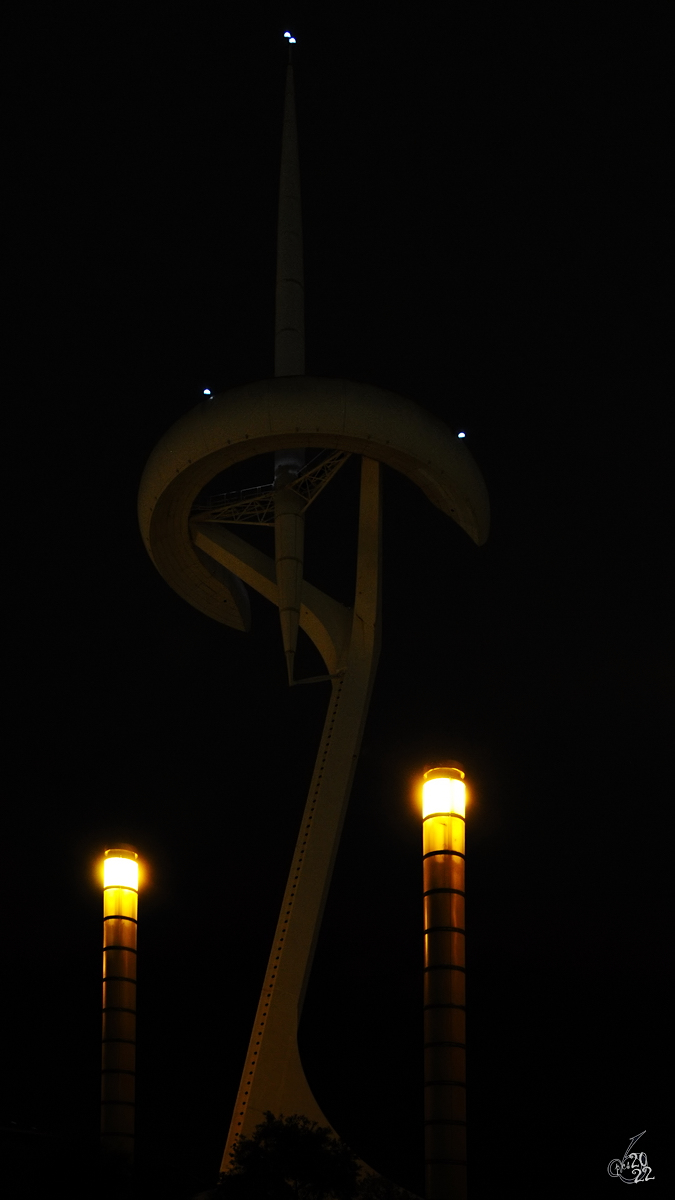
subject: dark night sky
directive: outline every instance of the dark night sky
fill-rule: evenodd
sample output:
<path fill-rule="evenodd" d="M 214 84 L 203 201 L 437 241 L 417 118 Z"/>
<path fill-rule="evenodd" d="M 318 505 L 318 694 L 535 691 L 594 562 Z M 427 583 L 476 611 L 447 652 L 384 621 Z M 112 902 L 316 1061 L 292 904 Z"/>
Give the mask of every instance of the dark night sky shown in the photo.
<path fill-rule="evenodd" d="M 424 13 L 386 26 L 379 6 L 188 6 L 156 17 L 112 9 L 74 19 L 51 11 L 18 42 L 14 95 L 19 302 L 12 326 L 19 368 L 7 412 L 14 513 L 8 589 L 16 606 L 8 648 L 5 1000 L 2 1120 L 82 1139 L 96 1137 L 100 1018 L 100 893 L 91 873 L 103 846 L 116 839 L 137 843 L 151 876 L 140 902 L 137 1149 L 150 1194 L 182 1198 L 215 1179 L 322 721 L 322 688 L 286 689 L 276 612 L 254 595 L 250 636 L 214 625 L 171 592 L 146 557 L 135 519 L 137 484 L 154 442 L 210 386 L 219 390 L 271 374 L 277 192 L 286 26 L 297 34 L 296 74 L 305 239 L 308 373 L 374 382 L 409 396 L 466 433 L 491 495 L 493 531 L 480 550 L 402 478 L 385 478 L 383 648 L 366 733 L 300 1033 L 307 1075 L 327 1116 L 360 1155 L 398 1182 L 421 1191 L 421 833 L 410 784 L 427 760 L 448 755 L 464 760 L 474 789 L 468 825 L 469 1142 L 474 1196 L 496 1196 L 513 1169 L 522 1195 L 598 1194 L 609 1162 L 640 1129 L 656 1176 L 665 1170 L 665 1113 L 658 1095 L 663 1059 L 669 763 L 666 758 L 668 657 L 666 499 L 668 418 L 658 351 L 662 329 L 662 8 L 613 14 L 608 28 L 562 8 L 479 9 L 471 18 Z M 356 481 L 350 466 L 317 505 L 334 559 L 310 527 L 307 577 L 347 600 Z"/>

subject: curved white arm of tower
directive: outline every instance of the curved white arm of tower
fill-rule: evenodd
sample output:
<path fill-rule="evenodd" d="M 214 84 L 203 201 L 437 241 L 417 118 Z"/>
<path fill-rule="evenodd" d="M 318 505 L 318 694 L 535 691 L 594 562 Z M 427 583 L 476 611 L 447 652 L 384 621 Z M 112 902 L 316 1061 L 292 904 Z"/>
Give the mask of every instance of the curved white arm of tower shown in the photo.
<path fill-rule="evenodd" d="M 486 540 L 489 526 L 489 504 L 484 481 L 469 451 L 444 423 L 409 400 L 379 387 L 340 380 L 296 376 L 259 381 L 204 400 L 170 428 L 154 449 L 144 471 L 139 492 L 139 521 L 144 542 L 156 567 L 172 588 L 192 605 L 219 622 L 246 631 L 250 624 L 246 594 L 235 573 L 215 562 L 195 546 L 190 527 L 191 510 L 199 493 L 215 476 L 231 466 L 261 453 L 299 447 L 346 450 L 382 462 L 407 476 L 423 490 L 433 504 L 457 522 L 479 546 Z"/>

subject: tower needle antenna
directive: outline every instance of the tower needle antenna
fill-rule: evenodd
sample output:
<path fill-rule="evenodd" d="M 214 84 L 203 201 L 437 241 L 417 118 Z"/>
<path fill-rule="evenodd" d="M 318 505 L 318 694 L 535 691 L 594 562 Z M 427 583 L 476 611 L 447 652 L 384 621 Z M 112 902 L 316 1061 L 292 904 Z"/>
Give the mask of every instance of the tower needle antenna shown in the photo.
<path fill-rule="evenodd" d="M 303 376 L 305 372 L 303 251 L 297 126 L 291 53 L 295 38 L 287 30 L 284 35 L 289 41 L 289 57 L 286 74 L 280 176 L 277 243 L 277 270 L 275 316 L 275 351 L 274 364 L 276 377 Z M 275 557 L 281 626 L 289 685 L 293 683 L 301 604 L 304 545 L 304 507 L 298 495 L 290 486 L 305 464 L 304 445 L 277 450 L 274 464 Z"/>

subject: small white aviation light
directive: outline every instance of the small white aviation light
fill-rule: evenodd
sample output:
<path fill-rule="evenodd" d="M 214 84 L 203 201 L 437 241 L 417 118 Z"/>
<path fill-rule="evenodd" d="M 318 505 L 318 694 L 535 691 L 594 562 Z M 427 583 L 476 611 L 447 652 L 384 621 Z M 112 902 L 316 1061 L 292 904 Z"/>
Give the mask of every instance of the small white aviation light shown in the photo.
<path fill-rule="evenodd" d="M 465 432 L 459 432 L 457 435 L 458 438 L 462 439 L 466 437 L 466 436 Z"/>
<path fill-rule="evenodd" d="M 289 44 L 296 44 L 296 40 L 294 37 L 290 37 L 289 40 Z"/>
<path fill-rule="evenodd" d="M 207 388 L 203 388 L 203 393 L 205 396 L 209 396 L 213 393 L 211 393 L 211 389 Z"/>

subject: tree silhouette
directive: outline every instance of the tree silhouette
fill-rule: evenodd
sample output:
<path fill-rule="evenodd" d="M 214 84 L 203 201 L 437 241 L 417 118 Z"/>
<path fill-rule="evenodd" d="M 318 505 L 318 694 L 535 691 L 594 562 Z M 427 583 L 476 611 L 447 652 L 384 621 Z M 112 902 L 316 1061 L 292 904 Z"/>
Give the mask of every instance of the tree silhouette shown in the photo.
<path fill-rule="evenodd" d="M 322 1127 L 300 1115 L 274 1117 L 271 1112 L 266 1112 L 264 1121 L 256 1127 L 251 1138 L 240 1138 L 234 1147 L 230 1172 L 222 1176 L 215 1195 L 224 1200 L 345 1200 L 407 1200 L 409 1194 L 377 1176 L 359 1177 L 359 1163 L 352 1151 L 334 1136 L 327 1127 Z"/>

